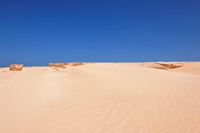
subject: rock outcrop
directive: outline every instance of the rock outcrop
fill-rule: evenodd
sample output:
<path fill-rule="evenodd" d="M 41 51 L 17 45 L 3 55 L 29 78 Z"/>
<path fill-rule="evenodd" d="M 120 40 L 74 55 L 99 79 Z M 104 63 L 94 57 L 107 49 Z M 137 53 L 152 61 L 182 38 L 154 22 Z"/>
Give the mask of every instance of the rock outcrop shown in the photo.
<path fill-rule="evenodd" d="M 58 68 L 63 68 L 64 69 L 65 68 L 65 64 L 63 63 L 49 63 L 48 67 L 49 65 L 49 67 Z"/>
<path fill-rule="evenodd" d="M 79 66 L 85 64 L 81 62 L 68 62 L 70 63 L 66 62 L 68 63 L 49 63 L 49 65 L 47 65 L 57 71 L 59 70 L 57 69 L 61 69 L 59 68 L 64 69 L 67 67 Z"/>
<path fill-rule="evenodd" d="M 79 66 L 85 64 L 82 62 L 71 62 L 67 63 L 63 63 L 67 66 Z"/>
<path fill-rule="evenodd" d="M 23 68 L 23 64 L 12 64 L 10 65 L 9 66 L 9 70 L 12 71 L 21 71 Z"/>
<path fill-rule="evenodd" d="M 173 69 L 181 67 L 185 66 L 184 65 L 184 63 L 172 63 L 174 62 L 170 63 L 166 62 L 167 63 L 163 62 L 165 63 L 160 62 L 156 63 L 151 62 L 153 63 L 142 63 L 142 66 L 151 67 L 151 68 L 160 69 L 166 70 Z"/>
<path fill-rule="evenodd" d="M 181 63 L 156 63 L 158 64 L 164 68 L 167 69 L 172 69 L 182 67 L 184 65 Z"/>

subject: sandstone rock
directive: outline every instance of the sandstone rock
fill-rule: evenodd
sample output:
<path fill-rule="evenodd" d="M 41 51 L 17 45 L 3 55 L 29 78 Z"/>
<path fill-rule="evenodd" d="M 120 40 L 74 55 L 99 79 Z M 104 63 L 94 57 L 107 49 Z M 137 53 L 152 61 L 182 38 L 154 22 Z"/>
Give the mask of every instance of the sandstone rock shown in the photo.
<path fill-rule="evenodd" d="M 74 66 L 79 66 L 85 64 L 82 62 L 70 62 L 68 63 L 64 63 L 65 65 Z"/>
<path fill-rule="evenodd" d="M 170 63 L 166 62 L 168 63 L 163 62 L 155 63 L 151 62 L 153 63 L 143 63 L 142 66 L 151 67 L 151 68 L 160 69 L 166 70 L 173 69 L 177 68 L 185 66 L 184 65 L 184 63 Z"/>
<path fill-rule="evenodd" d="M 64 69 L 65 68 L 65 64 L 63 63 L 51 63 L 47 66 L 55 68 L 63 68 Z"/>
<path fill-rule="evenodd" d="M 184 65 L 181 63 L 157 63 L 160 65 L 164 68 L 168 69 L 172 69 L 182 67 Z"/>
<path fill-rule="evenodd" d="M 23 68 L 23 64 L 12 64 L 8 67 L 10 67 L 9 70 L 14 71 L 21 71 Z"/>

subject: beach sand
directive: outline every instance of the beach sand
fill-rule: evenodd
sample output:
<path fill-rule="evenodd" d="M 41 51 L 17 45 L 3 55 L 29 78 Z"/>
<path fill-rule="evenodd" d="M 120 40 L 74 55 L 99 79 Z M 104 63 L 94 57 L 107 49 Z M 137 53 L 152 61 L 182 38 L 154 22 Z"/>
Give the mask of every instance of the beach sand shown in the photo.
<path fill-rule="evenodd" d="M 181 67 L 170 69 L 159 69 L 156 63 L 87 63 L 77 66 L 69 66 L 64 69 L 55 69 L 48 67 L 26 67 L 21 71 L 17 72 L 9 71 L 9 68 L 0 68 L 0 133 L 200 133 L 200 62 L 183 62 Z"/>

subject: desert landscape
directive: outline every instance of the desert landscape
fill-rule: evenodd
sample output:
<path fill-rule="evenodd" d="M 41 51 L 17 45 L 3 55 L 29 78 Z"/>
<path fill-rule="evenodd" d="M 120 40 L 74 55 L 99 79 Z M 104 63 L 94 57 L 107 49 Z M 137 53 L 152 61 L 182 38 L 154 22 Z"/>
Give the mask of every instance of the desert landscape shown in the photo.
<path fill-rule="evenodd" d="M 45 67 L 28 67 L 21 65 L 11 65 L 10 68 L 0 68 L 0 133 L 200 133 L 200 62 L 147 62 L 145 63 L 57 63 L 59 64 L 52 63 Z"/>

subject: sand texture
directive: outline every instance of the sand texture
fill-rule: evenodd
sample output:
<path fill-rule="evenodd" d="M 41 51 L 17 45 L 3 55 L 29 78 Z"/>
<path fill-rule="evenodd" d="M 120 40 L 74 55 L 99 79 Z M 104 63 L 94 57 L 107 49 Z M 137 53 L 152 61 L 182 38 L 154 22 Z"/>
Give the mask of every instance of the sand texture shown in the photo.
<path fill-rule="evenodd" d="M 70 65 L 65 68 L 54 69 L 50 67 L 24 67 L 22 71 L 9 71 L 9 68 L 0 68 L 0 133 L 200 133 L 200 62 L 194 62 L 180 63 L 173 65 L 166 65 L 162 63 L 86 63 L 76 66 Z"/>

